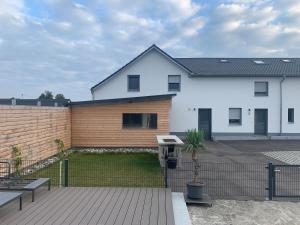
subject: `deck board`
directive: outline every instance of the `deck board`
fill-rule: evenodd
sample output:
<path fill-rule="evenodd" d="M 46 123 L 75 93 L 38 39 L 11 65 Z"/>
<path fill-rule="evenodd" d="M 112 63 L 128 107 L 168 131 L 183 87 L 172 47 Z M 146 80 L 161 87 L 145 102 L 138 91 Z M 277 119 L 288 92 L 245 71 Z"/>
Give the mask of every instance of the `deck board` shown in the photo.
<path fill-rule="evenodd" d="M 171 192 L 169 189 L 149 188 L 101 188 L 72 187 L 68 188 L 54 188 L 50 191 L 43 189 L 37 193 L 37 197 L 35 202 L 31 202 L 31 194 L 24 194 L 23 211 L 18 211 L 17 202 L 13 202 L 0 209 L 0 224 L 18 225 L 33 224 L 57 225 L 62 224 L 86 224 L 119 225 L 175 225 L 172 207 Z"/>

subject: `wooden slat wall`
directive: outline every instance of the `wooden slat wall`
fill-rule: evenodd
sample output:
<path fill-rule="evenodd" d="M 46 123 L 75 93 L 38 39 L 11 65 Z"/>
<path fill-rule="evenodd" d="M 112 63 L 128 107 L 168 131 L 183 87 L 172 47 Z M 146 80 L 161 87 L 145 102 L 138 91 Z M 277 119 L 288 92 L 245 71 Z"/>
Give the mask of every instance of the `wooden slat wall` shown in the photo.
<path fill-rule="evenodd" d="M 11 158 L 11 147 L 15 145 L 21 148 L 24 159 L 33 160 L 44 159 L 56 153 L 57 149 L 53 141 L 57 138 L 59 138 L 63 140 L 68 149 L 71 145 L 71 116 L 69 108 L 55 107 L 22 106 L 0 106 L 0 158 Z"/>
<path fill-rule="evenodd" d="M 138 103 L 133 103 L 113 104 L 97 106 L 82 106 L 72 107 L 72 123 L 72 146 L 77 147 L 157 147 L 157 143 L 155 135 L 162 134 L 169 134 L 169 112 L 171 104 L 171 100 L 162 100 L 160 101 L 150 101 Z M 158 129 L 122 129 L 122 113 L 158 113 Z"/>

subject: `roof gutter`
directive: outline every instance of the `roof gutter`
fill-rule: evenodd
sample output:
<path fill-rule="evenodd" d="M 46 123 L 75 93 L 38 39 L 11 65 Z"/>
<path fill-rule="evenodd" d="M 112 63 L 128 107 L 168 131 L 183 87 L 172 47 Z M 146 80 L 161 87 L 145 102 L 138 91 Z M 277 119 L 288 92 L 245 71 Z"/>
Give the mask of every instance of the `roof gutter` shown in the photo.
<path fill-rule="evenodd" d="M 283 84 L 286 79 L 286 77 L 284 74 L 280 82 L 280 137 L 282 134 L 283 126 L 282 122 L 283 124 Z"/>

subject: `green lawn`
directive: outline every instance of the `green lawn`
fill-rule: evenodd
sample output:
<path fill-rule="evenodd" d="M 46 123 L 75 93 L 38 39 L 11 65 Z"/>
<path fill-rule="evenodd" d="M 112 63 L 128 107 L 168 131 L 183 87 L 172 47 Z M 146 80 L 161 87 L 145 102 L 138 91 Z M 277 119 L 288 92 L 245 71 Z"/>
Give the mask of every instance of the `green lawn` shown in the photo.
<path fill-rule="evenodd" d="M 106 153 L 100 154 L 84 153 L 74 152 L 69 157 L 69 186 L 105 186 L 128 187 L 164 187 L 164 178 L 159 163 L 157 154 L 143 153 Z M 59 173 L 59 164 L 58 162 L 36 172 L 31 176 L 36 177 L 50 177 L 53 185 L 58 185 Z"/>

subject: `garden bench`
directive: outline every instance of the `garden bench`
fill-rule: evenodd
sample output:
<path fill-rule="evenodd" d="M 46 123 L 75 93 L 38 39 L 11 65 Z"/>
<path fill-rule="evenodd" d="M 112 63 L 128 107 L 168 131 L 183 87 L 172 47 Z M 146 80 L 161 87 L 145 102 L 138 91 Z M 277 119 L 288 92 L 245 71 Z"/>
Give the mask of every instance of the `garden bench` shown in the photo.
<path fill-rule="evenodd" d="M 22 210 L 22 193 L 16 192 L 0 192 L 0 207 L 4 206 L 5 205 L 18 198 L 19 198 L 19 209 Z"/>

